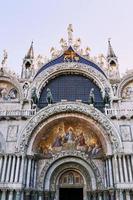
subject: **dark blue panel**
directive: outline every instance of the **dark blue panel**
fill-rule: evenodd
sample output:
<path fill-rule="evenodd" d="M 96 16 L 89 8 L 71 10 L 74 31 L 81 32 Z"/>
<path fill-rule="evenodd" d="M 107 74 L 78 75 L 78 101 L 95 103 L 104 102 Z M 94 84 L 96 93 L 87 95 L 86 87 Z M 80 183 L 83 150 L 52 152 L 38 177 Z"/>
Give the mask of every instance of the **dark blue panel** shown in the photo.
<path fill-rule="evenodd" d="M 46 89 L 49 88 L 50 88 L 53 95 L 54 103 L 59 102 L 63 99 L 65 99 L 69 101 L 74 101 L 77 99 L 79 99 L 83 101 L 81 102 L 88 103 L 90 89 L 93 88 L 94 88 L 95 98 L 96 104 L 102 105 L 103 108 L 103 101 L 101 93 L 99 87 L 93 83 L 93 81 L 83 76 L 77 75 L 61 75 L 50 81 L 49 82 L 42 90 L 40 96 L 38 107 L 42 108 L 43 107 L 47 105 L 46 100 Z"/>
<path fill-rule="evenodd" d="M 64 54 L 63 55 L 54 60 L 51 61 L 45 65 L 41 67 L 35 76 L 35 77 L 43 71 L 49 67 L 57 64 L 62 63 L 64 62 Z M 78 63 L 86 64 L 87 65 L 91 66 L 91 67 L 96 69 L 100 72 L 107 78 L 105 74 L 102 70 L 101 68 L 100 68 L 94 63 L 88 60 L 87 60 L 84 58 L 80 56 L 76 53 L 77 57 L 79 57 Z M 73 50 L 71 47 L 68 49 Z M 66 62 L 68 61 L 65 61 L 65 63 Z"/>

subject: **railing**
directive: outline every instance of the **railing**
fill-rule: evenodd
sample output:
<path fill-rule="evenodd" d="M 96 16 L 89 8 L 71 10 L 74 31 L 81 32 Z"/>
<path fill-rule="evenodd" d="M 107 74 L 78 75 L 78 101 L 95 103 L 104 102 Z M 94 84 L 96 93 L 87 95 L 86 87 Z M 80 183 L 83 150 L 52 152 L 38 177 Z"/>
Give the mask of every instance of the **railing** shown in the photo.
<path fill-rule="evenodd" d="M 110 109 L 106 108 L 105 109 L 105 114 L 110 117 L 133 117 L 133 109 L 112 109 L 108 108 Z"/>
<path fill-rule="evenodd" d="M 36 110 L 35 109 L 32 109 L 28 110 L 0 110 L 0 117 L 9 117 L 7 116 L 12 117 L 20 117 L 18 116 L 23 117 L 28 117 L 32 116 L 36 114 Z"/>

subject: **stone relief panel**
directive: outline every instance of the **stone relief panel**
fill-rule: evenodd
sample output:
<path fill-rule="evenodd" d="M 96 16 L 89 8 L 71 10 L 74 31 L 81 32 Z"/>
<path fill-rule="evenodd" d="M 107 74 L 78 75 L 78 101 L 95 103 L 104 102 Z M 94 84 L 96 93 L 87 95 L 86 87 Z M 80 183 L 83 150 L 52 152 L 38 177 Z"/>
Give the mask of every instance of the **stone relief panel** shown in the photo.
<path fill-rule="evenodd" d="M 71 151 L 75 150 L 87 153 L 88 157 L 100 157 L 104 154 L 102 146 L 100 141 L 95 132 L 89 126 L 89 125 L 82 121 L 78 119 L 78 120 L 74 118 L 69 118 L 65 119 L 65 118 L 52 124 L 44 128 L 44 129 L 40 135 L 37 135 L 37 137 L 35 140 L 33 147 L 33 152 L 38 153 L 40 153 L 44 155 L 48 158 L 54 156 L 52 155 L 61 151 Z"/>
<path fill-rule="evenodd" d="M 129 125 L 120 125 L 120 128 L 121 138 L 123 142 L 127 142 L 132 141 L 132 137 L 131 126 Z"/>
<path fill-rule="evenodd" d="M 5 139 L 9 142 L 16 142 L 17 141 L 17 137 L 19 126 L 17 125 L 9 125 L 7 131 L 7 139 Z"/>
<path fill-rule="evenodd" d="M 127 99 L 132 99 L 133 101 L 133 81 L 130 82 L 123 88 L 122 93 L 122 98 Z"/>

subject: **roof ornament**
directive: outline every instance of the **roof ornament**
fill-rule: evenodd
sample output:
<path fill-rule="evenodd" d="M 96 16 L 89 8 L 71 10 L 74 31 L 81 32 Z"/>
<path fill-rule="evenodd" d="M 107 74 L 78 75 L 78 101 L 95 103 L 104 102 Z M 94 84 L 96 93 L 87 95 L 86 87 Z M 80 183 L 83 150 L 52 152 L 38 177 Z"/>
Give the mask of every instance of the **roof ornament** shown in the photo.
<path fill-rule="evenodd" d="M 67 48 L 67 43 L 65 39 L 61 38 L 60 43 L 61 46 L 63 50 L 66 50 Z"/>
<path fill-rule="evenodd" d="M 69 24 L 68 29 L 67 27 L 68 35 L 68 42 L 69 46 L 72 45 L 73 41 L 73 29 L 72 24 Z"/>
<path fill-rule="evenodd" d="M 3 50 L 3 58 L 1 63 L 2 67 L 3 68 L 7 63 L 8 54 L 6 50 Z"/>

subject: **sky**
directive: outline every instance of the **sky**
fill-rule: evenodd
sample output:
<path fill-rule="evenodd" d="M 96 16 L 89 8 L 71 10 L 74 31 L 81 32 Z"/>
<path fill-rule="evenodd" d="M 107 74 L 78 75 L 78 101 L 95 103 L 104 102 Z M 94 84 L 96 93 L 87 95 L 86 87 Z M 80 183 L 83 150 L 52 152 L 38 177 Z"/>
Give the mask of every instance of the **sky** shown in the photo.
<path fill-rule="evenodd" d="M 106 55 L 107 51 L 107 44 L 108 38 L 111 38 L 111 43 L 116 54 L 118 57 L 120 71 L 122 75 L 127 69 L 133 69 L 133 0 L 20 0 L 0 0 L 0 61 L 2 60 L 3 50 L 6 49 L 8 53 L 8 67 L 18 73 L 20 73 L 22 66 L 22 61 L 29 48 L 31 41 L 34 40 L 34 46 L 35 54 L 41 54 L 48 57 L 50 56 L 49 51 L 52 46 L 59 48 L 59 42 L 62 37 L 67 38 L 67 30 L 68 24 L 73 24 L 74 36 L 76 38 L 80 37 L 82 41 L 82 47 L 90 46 L 91 50 L 91 57 L 101 53 Z"/>

